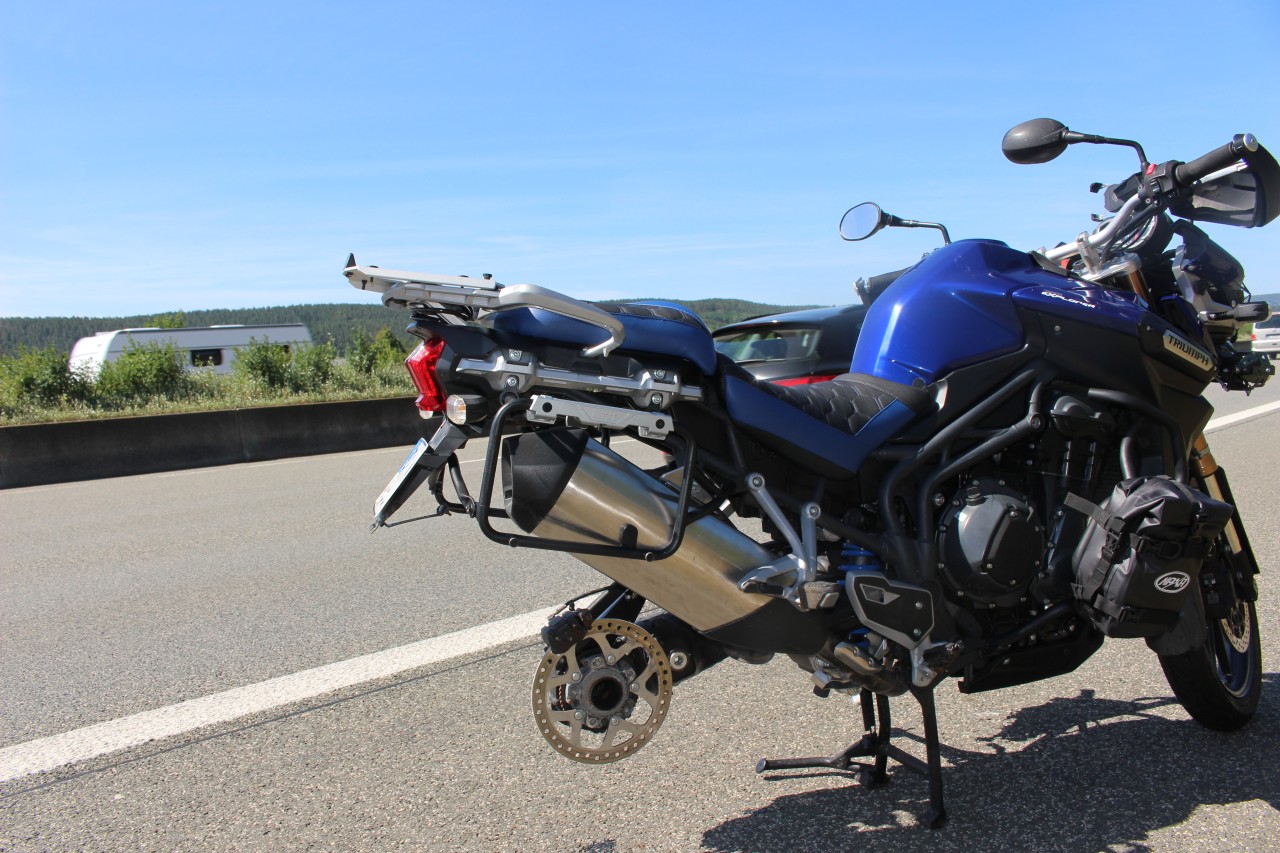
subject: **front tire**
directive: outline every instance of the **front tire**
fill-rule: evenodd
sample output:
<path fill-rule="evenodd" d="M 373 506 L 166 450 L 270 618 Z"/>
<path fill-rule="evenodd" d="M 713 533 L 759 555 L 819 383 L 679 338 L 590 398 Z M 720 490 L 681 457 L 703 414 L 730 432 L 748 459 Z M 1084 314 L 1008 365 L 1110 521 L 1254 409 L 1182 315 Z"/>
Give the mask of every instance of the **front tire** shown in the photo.
<path fill-rule="evenodd" d="M 1189 714 L 1202 725 L 1218 731 L 1233 731 L 1246 725 L 1254 716 L 1260 700 L 1262 683 L 1262 667 L 1260 643 L 1255 607 L 1252 602 L 1239 601 L 1226 618 L 1212 621 L 1206 628 L 1206 639 L 1203 646 L 1183 654 L 1158 657 L 1166 678 L 1175 695 Z"/>

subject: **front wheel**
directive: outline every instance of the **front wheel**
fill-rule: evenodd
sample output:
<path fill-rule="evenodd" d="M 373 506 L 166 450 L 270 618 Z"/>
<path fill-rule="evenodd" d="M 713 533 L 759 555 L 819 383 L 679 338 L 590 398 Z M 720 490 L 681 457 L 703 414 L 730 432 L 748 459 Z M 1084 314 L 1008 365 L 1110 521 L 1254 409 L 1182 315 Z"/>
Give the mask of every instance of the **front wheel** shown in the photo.
<path fill-rule="evenodd" d="M 1255 607 L 1252 602 L 1239 601 L 1226 618 L 1215 620 L 1207 626 L 1205 643 L 1201 647 L 1180 655 L 1158 656 L 1168 682 L 1178 700 L 1192 717 L 1206 727 L 1220 731 L 1231 731 L 1243 727 L 1254 715 L 1260 700 L 1262 681 L 1261 649 Z"/>

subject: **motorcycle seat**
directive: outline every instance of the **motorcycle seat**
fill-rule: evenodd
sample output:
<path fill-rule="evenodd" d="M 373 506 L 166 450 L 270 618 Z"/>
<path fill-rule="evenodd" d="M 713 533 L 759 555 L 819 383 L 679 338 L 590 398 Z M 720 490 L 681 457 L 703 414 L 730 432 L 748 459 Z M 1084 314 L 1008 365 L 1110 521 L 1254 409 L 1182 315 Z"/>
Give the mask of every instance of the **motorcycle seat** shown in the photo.
<path fill-rule="evenodd" d="M 618 317 L 623 325 L 625 336 L 619 351 L 655 354 L 689 361 L 705 374 L 714 374 L 716 367 L 717 357 L 709 329 L 695 313 L 674 302 L 653 301 L 619 304 L 597 304 L 599 308 Z M 590 346 L 607 340 L 608 334 L 599 327 L 539 308 L 521 307 L 492 314 L 490 322 L 495 330 L 541 341 L 572 346 Z"/>
<path fill-rule="evenodd" d="M 867 374 L 847 373 L 828 382 L 786 387 L 759 381 L 726 358 L 721 364 L 724 400 L 729 417 L 738 425 L 762 439 L 784 457 L 815 472 L 838 479 L 852 477 L 867 456 L 933 407 L 932 395 L 924 388 L 900 384 Z"/>

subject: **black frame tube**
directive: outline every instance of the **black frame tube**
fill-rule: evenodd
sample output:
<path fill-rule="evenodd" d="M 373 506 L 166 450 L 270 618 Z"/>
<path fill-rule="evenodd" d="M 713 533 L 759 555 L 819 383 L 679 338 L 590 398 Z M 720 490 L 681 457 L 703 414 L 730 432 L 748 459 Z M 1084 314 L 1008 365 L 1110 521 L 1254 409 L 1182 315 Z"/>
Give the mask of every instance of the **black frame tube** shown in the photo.
<path fill-rule="evenodd" d="M 693 483 L 693 463 L 698 451 L 693 437 L 680 431 L 676 432 L 686 443 L 688 451 L 682 471 L 682 480 L 669 541 L 658 550 L 560 540 L 498 531 L 489 523 L 489 515 L 507 517 L 506 511 L 492 509 L 490 504 L 497 473 L 497 457 L 502 441 L 502 430 L 506 418 L 514 412 L 527 410 L 532 402 L 527 399 L 514 399 L 503 405 L 495 415 L 490 428 L 489 444 L 486 453 L 480 493 L 475 503 L 475 517 L 483 534 L 492 541 L 512 547 L 522 547 L 619 558 L 644 560 L 650 562 L 659 561 L 674 555 L 681 545 L 687 525 L 687 511 Z"/>

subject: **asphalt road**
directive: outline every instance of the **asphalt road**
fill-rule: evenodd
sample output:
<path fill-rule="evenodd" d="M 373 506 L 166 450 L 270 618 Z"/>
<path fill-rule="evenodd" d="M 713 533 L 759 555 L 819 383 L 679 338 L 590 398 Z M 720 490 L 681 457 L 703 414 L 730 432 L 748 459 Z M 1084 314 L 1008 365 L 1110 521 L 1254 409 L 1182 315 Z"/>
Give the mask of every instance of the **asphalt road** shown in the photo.
<path fill-rule="evenodd" d="M 752 766 L 761 755 L 827 754 L 859 734 L 847 699 L 818 700 L 789 661 L 755 668 L 730 661 L 678 688 L 670 716 L 652 743 L 636 756 L 605 768 L 574 764 L 553 753 L 533 728 L 527 690 L 541 648 L 529 639 L 515 639 L 259 712 L 0 782 L 0 850 L 426 849 L 431 850 L 788 850 L 797 849 L 1274 850 L 1280 830 L 1280 673 L 1273 650 L 1264 654 L 1267 686 L 1257 720 L 1245 731 L 1225 736 L 1200 728 L 1173 701 L 1154 658 L 1140 641 L 1111 641 L 1077 672 L 1039 684 L 967 697 L 945 684 L 938 692 L 950 825 L 939 834 L 917 826 L 928 795 L 922 778 L 899 768 L 887 789 L 863 791 L 845 774 L 812 771 L 756 776 Z M 0 752 L 96 724 L 232 690 L 523 614 L 598 585 L 599 575 L 563 555 L 505 549 L 484 541 L 465 519 L 437 519 L 368 535 L 369 506 L 405 451 L 393 449 L 0 492 Z M 1215 430 L 1209 441 L 1231 475 L 1238 502 L 1264 570 L 1259 618 L 1266 650 L 1280 644 L 1280 528 L 1273 511 L 1279 412 Z M 909 750 L 923 756 L 919 714 L 905 697 L 894 701 L 896 723 Z M 1280 400 L 1279 387 L 1222 402 L 1220 415 Z"/>

